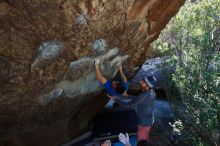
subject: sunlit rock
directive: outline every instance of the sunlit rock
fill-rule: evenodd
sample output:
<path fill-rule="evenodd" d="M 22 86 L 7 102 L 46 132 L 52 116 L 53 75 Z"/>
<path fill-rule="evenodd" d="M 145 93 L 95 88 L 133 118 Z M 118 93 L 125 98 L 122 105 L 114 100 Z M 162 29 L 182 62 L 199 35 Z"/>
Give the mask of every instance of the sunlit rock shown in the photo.
<path fill-rule="evenodd" d="M 107 44 L 105 40 L 103 39 L 98 39 L 98 41 L 97 39 L 93 45 L 93 50 L 98 54 L 100 54 L 104 52 L 107 46 Z"/>
<path fill-rule="evenodd" d="M 90 73 L 94 71 L 94 59 L 88 58 L 83 58 L 76 61 L 72 62 L 71 62 L 67 71 L 64 77 L 65 80 L 68 80 L 73 82 L 82 77 L 85 77 Z"/>
<path fill-rule="evenodd" d="M 63 44 L 59 42 L 44 42 L 46 43 L 42 43 L 42 44 L 39 48 L 37 52 L 36 58 L 35 59 L 31 66 L 32 68 L 33 69 L 38 66 L 42 63 L 45 62 L 50 61 L 57 58 L 62 52 L 63 50 Z"/>
<path fill-rule="evenodd" d="M 143 79 L 143 77 L 147 76 L 152 75 L 156 78 L 156 87 L 154 88 L 163 88 L 164 82 L 164 78 L 165 76 L 163 71 L 165 70 L 164 65 L 164 58 L 161 58 L 157 57 L 159 58 L 147 59 L 135 76 L 132 81 L 137 84 L 139 84 L 139 81 Z"/>
<path fill-rule="evenodd" d="M 39 97 L 39 100 L 42 106 L 43 105 L 50 103 L 49 102 L 61 96 L 63 91 L 63 89 L 57 88 L 59 89 L 55 89 L 52 91 Z"/>
<path fill-rule="evenodd" d="M 76 16 L 75 23 L 80 26 L 83 27 L 87 26 L 88 24 L 87 25 L 87 20 L 86 16 L 85 16 L 81 14 L 77 14 Z"/>
<path fill-rule="evenodd" d="M 73 98 L 76 97 L 81 96 L 82 99 L 87 97 L 84 96 L 87 95 L 87 94 L 100 91 L 102 89 L 103 89 L 102 85 L 100 83 L 96 78 L 96 77 L 95 73 L 91 73 L 84 78 L 80 78 L 77 80 L 73 82 L 66 80 L 64 80 L 57 84 L 58 89 L 59 88 L 62 88 L 64 91 L 64 95 L 67 97 Z"/>
<path fill-rule="evenodd" d="M 66 96 L 72 98 L 79 96 L 81 96 L 95 92 L 97 92 L 104 88 L 103 87 L 96 77 L 94 63 L 95 59 L 87 58 L 83 58 L 76 61 L 70 63 L 69 67 L 64 77 L 64 80 L 57 84 L 57 88 L 61 88 L 64 92 L 64 96 Z M 128 58 L 128 55 L 122 56 L 117 55 L 118 51 L 118 48 L 114 48 L 109 50 L 109 51 L 102 55 L 97 57 L 98 58 L 100 59 L 100 69 L 102 70 L 103 74 L 106 78 L 110 79 L 114 77 L 118 71 L 119 66 Z"/>

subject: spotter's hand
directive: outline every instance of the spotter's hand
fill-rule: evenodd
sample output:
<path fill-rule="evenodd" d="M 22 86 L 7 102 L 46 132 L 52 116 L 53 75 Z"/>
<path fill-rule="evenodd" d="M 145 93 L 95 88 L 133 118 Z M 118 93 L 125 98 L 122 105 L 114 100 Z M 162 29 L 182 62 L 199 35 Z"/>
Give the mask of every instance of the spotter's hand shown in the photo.
<path fill-rule="evenodd" d="M 130 145 L 129 138 L 128 134 L 126 132 L 126 137 L 124 134 L 120 133 L 118 137 L 119 137 L 119 141 L 120 141 L 125 145 L 127 146 Z"/>

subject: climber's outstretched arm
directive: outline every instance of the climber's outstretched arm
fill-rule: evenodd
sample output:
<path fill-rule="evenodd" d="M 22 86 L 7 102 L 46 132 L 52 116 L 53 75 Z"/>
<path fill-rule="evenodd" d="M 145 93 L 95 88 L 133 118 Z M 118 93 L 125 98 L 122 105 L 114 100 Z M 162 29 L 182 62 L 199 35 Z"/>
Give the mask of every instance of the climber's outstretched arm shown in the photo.
<path fill-rule="evenodd" d="M 123 81 L 126 82 L 127 82 L 127 78 L 123 71 L 122 66 L 120 66 L 119 69 L 120 74 Z"/>
<path fill-rule="evenodd" d="M 124 83 L 123 85 L 124 85 L 125 90 L 123 94 L 124 96 L 128 96 L 127 91 L 128 89 L 127 78 L 124 72 L 123 71 L 122 66 L 120 66 L 119 69 L 120 75 Z"/>
<path fill-rule="evenodd" d="M 100 64 L 100 60 L 98 59 L 95 60 L 95 65 L 96 75 L 97 79 L 103 84 L 104 84 L 108 81 L 107 80 L 103 75 L 101 71 L 99 66 Z"/>

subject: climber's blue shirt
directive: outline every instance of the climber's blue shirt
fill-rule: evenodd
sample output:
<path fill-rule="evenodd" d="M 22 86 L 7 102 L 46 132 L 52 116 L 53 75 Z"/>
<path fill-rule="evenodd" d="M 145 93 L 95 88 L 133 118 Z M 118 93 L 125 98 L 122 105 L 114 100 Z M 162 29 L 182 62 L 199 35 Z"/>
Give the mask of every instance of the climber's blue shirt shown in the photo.
<path fill-rule="evenodd" d="M 107 80 L 105 84 L 103 84 L 105 88 L 105 89 L 111 97 L 112 96 L 121 95 L 115 91 L 116 90 L 112 88 L 112 81 L 108 80 Z M 122 81 L 121 84 L 124 89 L 124 90 L 128 90 L 128 86 L 127 82 Z"/>

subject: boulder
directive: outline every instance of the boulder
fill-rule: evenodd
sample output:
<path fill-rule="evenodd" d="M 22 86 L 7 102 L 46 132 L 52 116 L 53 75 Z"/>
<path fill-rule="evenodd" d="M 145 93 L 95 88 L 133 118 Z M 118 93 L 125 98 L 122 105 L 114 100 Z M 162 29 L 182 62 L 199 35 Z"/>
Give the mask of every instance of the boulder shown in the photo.
<path fill-rule="evenodd" d="M 112 79 L 115 75 L 120 65 L 124 66 L 127 76 L 132 77 L 137 70 L 145 61 L 147 52 L 149 51 L 149 44 L 156 39 L 169 21 L 178 11 L 186 0 L 53 0 L 55 1 L 47 0 L 5 0 L 4 2 L 0 1 L 0 8 L 5 8 L 0 10 L 0 121 L 0 144 L 18 146 L 53 146 L 62 144 L 81 133 L 88 125 L 88 123 L 94 114 L 103 108 L 105 104 L 103 99 L 105 95 L 97 96 L 104 89 L 96 79 L 93 61 L 98 57 L 101 61 L 101 69 L 108 79 Z M 83 111 L 82 116 L 79 112 Z"/>

